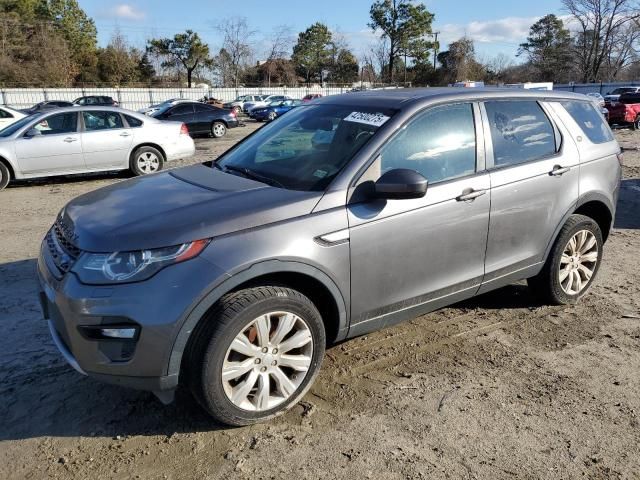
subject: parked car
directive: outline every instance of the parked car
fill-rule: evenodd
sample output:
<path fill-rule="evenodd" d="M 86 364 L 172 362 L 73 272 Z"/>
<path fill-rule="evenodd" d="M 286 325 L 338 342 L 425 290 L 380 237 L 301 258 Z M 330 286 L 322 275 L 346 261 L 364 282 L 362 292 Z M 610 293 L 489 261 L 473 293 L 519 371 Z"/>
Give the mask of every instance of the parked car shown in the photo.
<path fill-rule="evenodd" d="M 254 107 L 249 114 L 250 117 L 258 121 L 265 121 L 263 120 L 273 121 L 273 120 L 294 108 L 301 105 L 302 101 L 300 100 L 287 100 L 283 101 L 272 102 L 265 107 Z"/>
<path fill-rule="evenodd" d="M 14 123 L 20 119 L 25 117 L 26 114 L 12 108 L 2 105 L 0 108 L 0 130 Z"/>
<path fill-rule="evenodd" d="M 109 96 L 84 96 L 78 98 L 73 101 L 73 104 L 81 106 L 106 106 L 119 107 L 119 103 Z"/>
<path fill-rule="evenodd" d="M 605 105 L 605 100 L 603 96 L 599 93 L 595 92 L 592 92 L 585 94 L 588 97 L 599 107 L 604 107 Z"/>
<path fill-rule="evenodd" d="M 216 138 L 220 138 L 226 134 L 227 129 L 239 126 L 239 123 L 233 111 L 222 109 L 198 102 L 180 102 L 176 104 L 167 104 L 151 114 L 152 117 L 161 120 L 178 121 L 186 124 L 191 135 L 209 134 Z"/>
<path fill-rule="evenodd" d="M 177 98 L 173 98 L 164 101 L 158 104 L 155 104 L 145 108 L 139 109 L 138 112 L 146 115 L 150 115 L 162 108 L 180 103 L 190 102 L 194 102 L 194 100 L 190 99 Z"/>
<path fill-rule="evenodd" d="M 619 125 L 628 125 L 635 130 L 640 130 L 640 92 L 638 93 L 625 93 L 619 96 L 618 101 L 607 104 L 608 116 L 608 121 L 610 125 L 618 124 Z"/>
<path fill-rule="evenodd" d="M 627 93 L 635 93 L 640 92 L 640 86 L 636 87 L 637 86 L 630 86 L 626 87 L 619 87 L 610 92 L 604 96 L 606 102 L 613 102 L 618 101 L 621 95 Z"/>
<path fill-rule="evenodd" d="M 67 107 L 25 117 L 0 131 L 0 191 L 12 180 L 81 173 L 130 169 L 136 176 L 161 171 L 165 162 L 194 155 L 195 147 L 185 125 L 179 122 L 162 122 L 133 112 L 111 107 Z"/>
<path fill-rule="evenodd" d="M 235 100 L 223 104 L 223 108 L 234 110 L 238 114 L 242 111 L 244 106 L 245 102 L 249 102 L 254 103 L 264 101 L 262 100 L 268 96 L 265 95 L 239 95 Z"/>
<path fill-rule="evenodd" d="M 303 103 L 309 102 L 318 98 L 321 98 L 323 95 L 319 93 L 316 93 L 312 94 L 308 94 L 303 97 L 302 100 Z"/>
<path fill-rule="evenodd" d="M 245 101 L 243 105 L 243 109 L 246 113 L 250 113 L 253 108 L 260 107 L 266 107 L 269 103 L 279 101 L 290 100 L 294 100 L 290 96 L 286 95 L 270 95 L 268 96 L 263 96 L 263 99 L 259 101 Z"/>
<path fill-rule="evenodd" d="M 21 112 L 27 115 L 31 115 L 37 113 L 48 111 L 55 109 L 66 107 L 70 107 L 74 105 L 72 102 L 57 100 L 50 101 L 44 101 L 34 105 L 30 108 L 21 110 Z"/>
<path fill-rule="evenodd" d="M 63 208 L 41 246 L 38 263 L 41 302 L 55 344 L 75 370 L 100 380 L 154 392 L 167 403 L 180 382 L 189 387 L 201 405 L 219 422 L 240 426 L 270 419 L 293 406 L 309 390 L 320 369 L 326 344 L 358 336 L 524 279 L 540 297 L 553 304 L 574 304 L 586 293 L 596 277 L 614 216 L 621 176 L 620 149 L 604 119 L 584 96 L 561 92 L 431 88 L 359 93 L 328 97 L 297 108 L 242 141 L 211 164 L 188 167 L 102 188 L 73 199 Z M 308 139 L 335 129 L 328 149 L 316 150 Z"/>

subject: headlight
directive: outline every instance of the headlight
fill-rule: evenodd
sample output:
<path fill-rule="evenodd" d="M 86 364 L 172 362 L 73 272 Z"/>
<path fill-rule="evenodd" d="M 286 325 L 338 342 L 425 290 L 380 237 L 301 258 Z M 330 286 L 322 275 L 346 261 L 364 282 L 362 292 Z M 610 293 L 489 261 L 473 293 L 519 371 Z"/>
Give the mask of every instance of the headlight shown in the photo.
<path fill-rule="evenodd" d="M 167 266 L 188 260 L 200 254 L 211 240 L 205 239 L 174 246 L 147 250 L 107 253 L 83 253 L 72 269 L 79 277 L 82 282 L 88 284 L 109 284 L 135 282 L 148 279 L 156 273 Z"/>

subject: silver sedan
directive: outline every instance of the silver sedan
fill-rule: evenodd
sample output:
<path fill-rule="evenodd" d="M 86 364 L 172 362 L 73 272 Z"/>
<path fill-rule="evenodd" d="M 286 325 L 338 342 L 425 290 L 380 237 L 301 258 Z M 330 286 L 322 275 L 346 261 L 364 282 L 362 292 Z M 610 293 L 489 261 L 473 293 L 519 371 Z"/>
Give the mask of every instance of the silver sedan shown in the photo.
<path fill-rule="evenodd" d="M 156 172 L 162 169 L 165 161 L 194 156 L 195 146 L 186 126 L 179 122 L 163 122 L 135 112 L 111 107 L 69 107 L 25 117 L 0 131 L 0 190 L 12 180 L 81 173 L 130 169 L 137 176 Z"/>

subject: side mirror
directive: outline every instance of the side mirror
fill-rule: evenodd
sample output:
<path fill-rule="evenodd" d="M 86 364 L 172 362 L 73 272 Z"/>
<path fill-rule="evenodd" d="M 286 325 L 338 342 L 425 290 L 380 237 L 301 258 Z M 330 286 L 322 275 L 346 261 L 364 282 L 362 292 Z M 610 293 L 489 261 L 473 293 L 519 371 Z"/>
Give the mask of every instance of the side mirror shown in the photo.
<path fill-rule="evenodd" d="M 41 134 L 43 133 L 39 130 L 35 128 L 31 128 L 25 133 L 25 137 L 30 138 L 31 138 L 43 135 Z"/>
<path fill-rule="evenodd" d="M 380 177 L 375 183 L 375 193 L 378 198 L 391 199 L 408 199 L 421 198 L 426 194 L 428 182 L 426 178 L 416 171 L 408 169 L 395 169 L 387 172 Z"/>

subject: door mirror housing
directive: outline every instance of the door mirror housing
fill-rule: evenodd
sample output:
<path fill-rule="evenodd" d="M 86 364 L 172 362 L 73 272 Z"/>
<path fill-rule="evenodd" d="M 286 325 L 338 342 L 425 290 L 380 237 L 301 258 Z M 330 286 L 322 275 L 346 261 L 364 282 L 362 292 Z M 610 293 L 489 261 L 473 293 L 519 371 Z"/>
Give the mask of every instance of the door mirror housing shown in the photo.
<path fill-rule="evenodd" d="M 39 130 L 35 128 L 31 128 L 25 133 L 25 137 L 30 138 L 31 138 L 43 135 L 41 134 L 43 133 Z"/>
<path fill-rule="evenodd" d="M 424 176 L 414 170 L 401 168 L 391 170 L 383 174 L 375 183 L 375 193 L 376 197 L 386 199 L 408 199 L 421 198 L 426 194 L 428 181 Z"/>

